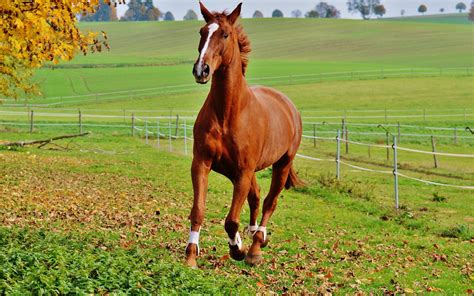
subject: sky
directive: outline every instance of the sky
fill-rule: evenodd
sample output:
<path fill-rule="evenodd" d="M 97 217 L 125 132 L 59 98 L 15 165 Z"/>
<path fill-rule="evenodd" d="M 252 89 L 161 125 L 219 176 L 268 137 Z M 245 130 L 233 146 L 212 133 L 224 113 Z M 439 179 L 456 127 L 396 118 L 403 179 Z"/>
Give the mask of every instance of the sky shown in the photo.
<path fill-rule="evenodd" d="M 273 10 L 278 8 L 283 12 L 285 17 L 290 17 L 293 10 L 300 9 L 304 13 L 314 8 L 319 1 L 309 0 L 212 0 L 202 0 L 208 9 L 212 11 L 221 11 L 225 9 L 231 10 L 236 7 L 238 3 L 243 2 L 242 15 L 245 18 L 251 18 L 255 10 L 261 10 L 265 17 L 270 17 Z M 428 8 L 427 14 L 431 14 L 438 13 L 441 8 L 445 8 L 445 13 L 451 13 L 456 12 L 455 7 L 456 3 L 463 1 L 469 8 L 471 0 L 381 0 L 387 11 L 385 17 L 399 16 L 402 9 L 406 11 L 406 16 L 418 14 L 417 9 L 420 4 L 425 4 Z M 177 20 L 181 20 L 189 8 L 199 13 L 199 4 L 198 0 L 154 0 L 154 4 L 163 12 L 171 11 Z M 339 9 L 342 18 L 350 18 L 357 19 L 361 16 L 357 14 L 352 14 L 347 11 L 346 0 L 322 0 L 334 6 Z M 119 18 L 127 10 L 127 5 L 119 5 L 118 12 Z"/>

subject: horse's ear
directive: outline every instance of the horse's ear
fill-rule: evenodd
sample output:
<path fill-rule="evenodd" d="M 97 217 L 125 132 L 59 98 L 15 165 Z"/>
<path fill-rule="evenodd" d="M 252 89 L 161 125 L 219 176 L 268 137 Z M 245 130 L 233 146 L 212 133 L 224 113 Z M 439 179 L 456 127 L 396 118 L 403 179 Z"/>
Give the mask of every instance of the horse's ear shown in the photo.
<path fill-rule="evenodd" d="M 213 17 L 213 15 L 204 5 L 200 0 L 199 5 L 200 3 L 200 8 L 202 15 L 204 19 L 207 23 L 211 21 Z"/>
<path fill-rule="evenodd" d="M 240 3 L 233 11 L 231 14 L 229 14 L 227 18 L 230 24 L 233 26 L 239 17 L 241 13 L 241 11 L 242 3 Z"/>

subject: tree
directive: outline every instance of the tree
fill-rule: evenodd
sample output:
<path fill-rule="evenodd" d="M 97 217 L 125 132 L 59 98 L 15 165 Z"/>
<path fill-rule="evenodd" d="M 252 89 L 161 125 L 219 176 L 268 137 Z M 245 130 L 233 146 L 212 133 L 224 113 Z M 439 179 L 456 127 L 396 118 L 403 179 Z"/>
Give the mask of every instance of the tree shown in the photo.
<path fill-rule="evenodd" d="M 141 0 L 129 0 L 128 5 L 128 9 L 120 20 L 125 21 L 139 21 L 158 20 L 161 15 L 161 11 L 155 7 L 152 0 L 147 0 L 144 2 Z"/>
<path fill-rule="evenodd" d="M 99 5 L 97 10 L 94 14 L 90 14 L 83 17 L 81 17 L 80 21 L 83 22 L 103 22 L 110 21 L 111 19 L 111 11 L 112 9 L 110 3 L 106 3 L 102 0 L 100 0 Z"/>
<path fill-rule="evenodd" d="M 99 0 L 76 0 L 62 1 L 48 0 L 36 1 L 10 0 L 8 1 L 0 1 L 0 54 L 0 94 L 6 97 L 17 98 L 21 93 L 32 94 L 40 94 L 39 90 L 31 78 L 35 69 L 49 62 L 56 64 L 61 60 L 70 60 L 79 52 L 85 54 L 96 51 L 101 51 L 104 47 L 108 49 L 107 38 L 104 31 L 100 41 L 96 32 L 81 32 L 78 26 L 78 21 L 76 15 L 94 14 L 98 8 Z"/>
<path fill-rule="evenodd" d="M 272 16 L 273 18 L 277 18 L 284 17 L 283 12 L 281 10 L 277 9 L 273 11 Z"/>
<path fill-rule="evenodd" d="M 302 17 L 302 13 L 301 10 L 297 9 L 298 10 L 293 10 L 291 13 L 292 17 L 294 18 L 298 18 Z"/>
<path fill-rule="evenodd" d="M 403 17 L 404 16 L 406 12 L 405 9 L 402 9 L 400 12 L 401 16 Z"/>
<path fill-rule="evenodd" d="M 380 17 L 384 17 L 383 16 L 386 12 L 386 10 L 384 6 L 385 5 L 378 5 L 374 7 L 374 14 Z"/>
<path fill-rule="evenodd" d="M 471 6 L 470 12 L 468 16 L 468 18 L 469 20 L 474 22 L 474 6 Z"/>
<path fill-rule="evenodd" d="M 173 15 L 170 11 L 169 11 L 165 13 L 164 17 L 164 21 L 174 21 L 175 19 Z"/>
<path fill-rule="evenodd" d="M 197 14 L 191 9 L 190 10 L 189 9 L 183 19 L 184 20 L 197 20 L 198 18 Z"/>
<path fill-rule="evenodd" d="M 308 12 L 305 15 L 306 18 L 319 18 L 319 15 L 317 11 L 316 10 L 312 10 Z"/>
<path fill-rule="evenodd" d="M 256 10 L 253 15 L 253 18 L 263 18 L 264 16 L 262 12 L 258 10 Z"/>
<path fill-rule="evenodd" d="M 424 14 L 427 10 L 427 6 L 423 4 L 419 6 L 418 11 L 418 12 L 423 14 L 424 16 Z"/>
<path fill-rule="evenodd" d="M 340 13 L 333 5 L 329 5 L 329 4 L 325 2 L 321 2 L 316 5 L 315 10 L 318 14 L 318 17 L 323 18 L 338 18 L 340 17 Z"/>
<path fill-rule="evenodd" d="M 459 10 L 459 14 L 460 12 L 461 14 L 464 9 L 465 11 L 467 7 L 466 6 L 463 2 L 460 2 L 456 4 L 456 9 Z"/>
<path fill-rule="evenodd" d="M 158 8 L 154 7 L 152 8 L 147 10 L 146 13 L 146 20 L 153 21 L 158 21 L 162 14 L 160 10 Z"/>
<path fill-rule="evenodd" d="M 349 0 L 347 3 L 348 7 L 348 11 L 352 13 L 360 13 L 363 19 L 365 20 L 370 19 L 370 18 L 374 13 L 375 6 L 376 6 L 380 4 L 380 0 Z"/>

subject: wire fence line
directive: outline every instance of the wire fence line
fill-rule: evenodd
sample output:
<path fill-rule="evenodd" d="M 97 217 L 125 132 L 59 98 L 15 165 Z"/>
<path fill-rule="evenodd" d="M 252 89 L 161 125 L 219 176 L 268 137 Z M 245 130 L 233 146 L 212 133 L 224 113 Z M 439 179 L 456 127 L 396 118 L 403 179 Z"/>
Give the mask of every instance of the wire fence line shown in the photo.
<path fill-rule="evenodd" d="M 399 183 L 398 179 L 399 177 L 425 184 L 467 190 L 474 190 L 474 186 L 458 185 L 430 181 L 406 175 L 398 171 L 398 150 L 414 153 L 448 156 L 453 157 L 474 158 L 474 154 L 465 154 L 443 153 L 434 151 L 433 152 L 408 148 L 397 146 L 397 137 L 393 136 L 392 141 L 392 145 L 376 145 L 365 143 L 349 141 L 341 137 L 341 130 L 337 130 L 337 135 L 335 139 L 337 144 L 336 147 L 336 158 L 333 160 L 324 159 L 308 156 L 301 154 L 297 154 L 297 157 L 314 161 L 334 161 L 336 164 L 336 177 L 338 180 L 342 178 L 340 171 L 340 166 L 342 165 L 361 171 L 370 172 L 380 174 L 392 174 L 394 177 L 394 186 L 395 208 L 399 209 Z M 371 147 L 381 148 L 385 149 L 390 148 L 393 150 L 393 171 L 380 170 L 363 167 L 348 163 L 348 162 L 341 160 L 341 142 L 349 143 Z M 319 138 L 322 140 L 327 140 L 327 138 Z"/>
<path fill-rule="evenodd" d="M 310 139 L 315 138 L 319 140 L 334 142 L 334 140 L 337 144 L 336 158 L 334 159 L 313 157 L 299 153 L 296 156 L 300 158 L 313 161 L 330 162 L 336 162 L 336 178 L 341 180 L 340 166 L 342 165 L 361 171 L 369 172 L 386 175 L 391 174 L 394 176 L 395 198 L 395 206 L 398 210 L 399 204 L 399 195 L 398 190 L 399 186 L 398 177 L 407 179 L 425 184 L 468 190 L 473 190 L 474 186 L 458 185 L 430 181 L 406 175 L 402 173 L 398 172 L 398 151 L 404 151 L 412 153 L 417 153 L 453 157 L 470 158 L 474 158 L 474 154 L 463 154 L 447 153 L 414 149 L 402 147 L 397 145 L 397 137 L 393 135 L 393 142 L 389 145 L 381 145 L 350 141 L 341 137 L 341 131 L 338 129 L 336 138 L 322 137 L 315 137 L 305 136 L 306 139 Z M 374 169 L 360 166 L 349 163 L 341 159 L 341 143 L 349 143 L 364 146 L 385 149 L 393 149 L 394 166 L 393 171 Z M 187 141 L 193 141 L 193 138 L 187 136 L 187 131 L 189 127 L 185 122 L 180 126 L 184 132 L 184 136 L 172 136 L 172 129 L 177 127 L 170 122 L 162 128 L 168 131 L 168 135 L 160 133 L 159 127 L 158 129 L 157 146 L 160 147 L 160 138 L 169 138 L 169 150 L 173 151 L 171 139 L 184 139 L 184 154 L 188 156 L 188 146 Z M 148 133 L 148 122 L 144 130 L 140 129 L 146 133 L 146 142 L 148 145 Z"/>
<path fill-rule="evenodd" d="M 259 77 L 249 78 L 248 81 L 252 83 L 264 82 L 269 85 L 276 84 L 290 84 L 341 80 L 384 79 L 382 78 L 441 76 L 472 76 L 474 73 L 474 67 L 453 67 L 449 68 L 413 68 L 387 69 L 360 71 L 332 72 L 321 73 L 295 74 L 279 76 Z M 51 102 L 40 104 L 31 104 L 30 107 L 49 106 L 53 106 L 92 102 L 96 101 L 99 102 L 129 99 L 148 98 L 166 94 L 189 92 L 204 89 L 197 86 L 192 84 L 167 85 L 156 87 L 102 92 L 74 95 L 59 96 L 44 98 Z M 10 99 L 3 99 L 6 103 L 3 105 L 11 107 L 20 107 L 25 104 L 19 104 Z"/>
<path fill-rule="evenodd" d="M 360 141 L 349 140 L 346 134 L 342 132 L 339 128 L 335 137 L 325 137 L 310 135 L 303 135 L 303 139 L 312 140 L 325 141 L 333 143 L 336 142 L 336 157 L 333 159 L 321 158 L 305 155 L 301 153 L 297 154 L 298 158 L 314 161 L 334 162 L 336 165 L 336 179 L 342 178 L 341 169 L 341 165 L 357 170 L 379 174 L 393 174 L 394 178 L 395 196 L 395 207 L 398 208 L 398 188 L 399 186 L 398 177 L 426 184 L 468 190 L 473 190 L 474 186 L 447 184 L 439 182 L 435 182 L 409 176 L 402 173 L 398 172 L 398 162 L 397 155 L 399 151 L 437 156 L 465 158 L 474 158 L 474 154 L 461 154 L 440 152 L 415 149 L 397 145 L 397 136 L 393 136 L 392 143 L 380 144 L 365 143 Z M 194 120 L 187 117 L 176 118 L 168 116 L 144 117 L 136 117 L 132 115 L 132 124 L 98 124 L 84 123 L 80 120 L 80 128 L 91 127 L 117 128 L 130 129 L 131 127 L 133 137 L 137 134 L 144 139 L 147 145 L 156 140 L 157 149 L 167 145 L 170 152 L 172 152 L 182 148 L 183 154 L 188 155 L 190 150 L 189 144 L 195 140 L 192 137 L 192 130 L 193 126 L 188 124 Z M 392 150 L 394 161 L 394 167 L 392 171 L 369 168 L 353 164 L 341 159 L 341 144 L 349 144 L 370 147 L 387 150 L 387 157 L 389 149 Z M 36 123 L 35 126 L 51 127 L 52 126 L 62 126 L 77 127 L 77 123 Z M 28 123 L 14 122 L 0 122 L 0 125 L 10 124 L 14 125 L 29 126 L 31 131 L 33 126 L 32 121 Z M 183 140 L 182 147 L 178 148 L 174 140 Z M 99 114 L 98 117 L 93 116 L 90 118 L 101 118 Z M 364 124 L 363 127 L 368 127 L 373 126 Z"/>

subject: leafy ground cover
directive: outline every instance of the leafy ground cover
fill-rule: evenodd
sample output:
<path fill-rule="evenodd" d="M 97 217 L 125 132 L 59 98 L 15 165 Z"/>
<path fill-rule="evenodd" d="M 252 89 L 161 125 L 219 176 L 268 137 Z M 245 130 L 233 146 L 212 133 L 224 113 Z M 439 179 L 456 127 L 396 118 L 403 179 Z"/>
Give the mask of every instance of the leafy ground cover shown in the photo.
<path fill-rule="evenodd" d="M 465 293 L 472 288 L 472 233 L 468 226 L 453 228 L 467 224 L 456 215 L 440 215 L 444 225 L 449 225 L 452 233 L 443 233 L 435 226 L 438 214 L 422 212 L 422 204 L 405 206 L 397 212 L 387 205 L 373 187 L 378 181 L 361 181 L 354 177 L 337 183 L 323 173 L 308 172 L 306 163 L 297 162 L 300 173 L 309 183 L 305 189 L 284 192 L 270 227 L 271 244 L 265 251 L 265 263 L 257 268 L 251 268 L 228 258 L 223 222 L 230 203 L 231 187 L 227 179 L 211 174 L 207 214 L 202 236 L 202 255 L 199 260 L 200 270 L 190 270 L 182 266 L 183 252 L 188 230 L 187 216 L 192 200 L 189 172 L 190 158 L 159 151 L 136 139 L 95 135 L 77 141 L 78 147 L 66 152 L 31 149 L 0 152 L 0 170 L 5 173 L 0 178 L 1 220 L 0 241 L 0 290 L 6 293 L 105 293 L 115 292 L 138 293 L 200 292 L 217 293 L 293 292 L 382 293 L 424 293 L 429 291 L 441 294 Z M 270 172 L 265 171 L 259 175 L 263 195 L 268 188 Z M 247 222 L 248 209 L 243 211 L 242 217 L 243 225 Z M 80 152 L 85 145 L 96 152 Z M 450 202 L 442 203 L 448 209 L 455 211 Z"/>

